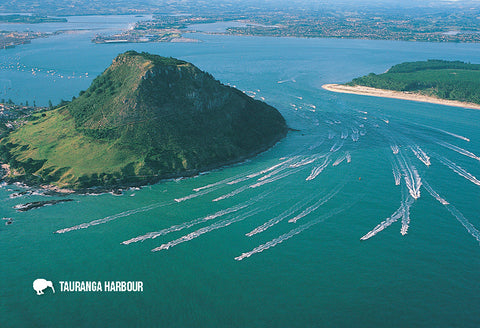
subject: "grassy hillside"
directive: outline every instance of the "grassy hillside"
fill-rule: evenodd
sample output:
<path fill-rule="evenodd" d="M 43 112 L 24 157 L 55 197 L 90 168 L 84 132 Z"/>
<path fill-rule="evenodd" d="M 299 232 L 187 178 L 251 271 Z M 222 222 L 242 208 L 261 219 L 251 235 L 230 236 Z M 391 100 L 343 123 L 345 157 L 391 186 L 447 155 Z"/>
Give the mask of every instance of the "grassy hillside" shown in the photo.
<path fill-rule="evenodd" d="M 348 85 L 360 85 L 382 89 L 401 91 L 416 92 L 427 95 L 435 96 L 439 98 L 453 100 L 469 102 L 480 104 L 480 65 L 464 63 L 457 61 L 428 60 L 428 61 L 402 63 L 391 68 L 385 73 L 379 74 L 370 73 L 369 75 L 352 80 Z"/>
<path fill-rule="evenodd" d="M 163 178 L 189 174 L 240 160 L 267 149 L 286 134 L 287 129 L 284 119 L 273 107 L 249 97 L 237 90 L 223 85 L 207 73 L 186 62 L 175 59 L 130 51 L 117 57 L 109 68 L 92 82 L 91 86 L 76 99 L 65 106 L 46 113 L 3 139 L 0 144 L 1 160 L 13 166 L 12 174 L 21 179 L 37 183 L 50 183 L 62 187 L 79 188 L 147 183 Z"/>

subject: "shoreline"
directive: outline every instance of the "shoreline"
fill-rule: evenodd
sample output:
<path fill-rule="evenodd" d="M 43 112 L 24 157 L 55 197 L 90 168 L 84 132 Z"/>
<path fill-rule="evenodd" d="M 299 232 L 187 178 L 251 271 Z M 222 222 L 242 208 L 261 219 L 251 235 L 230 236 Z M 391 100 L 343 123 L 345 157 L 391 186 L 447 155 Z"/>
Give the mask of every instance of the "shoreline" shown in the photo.
<path fill-rule="evenodd" d="M 344 93 L 361 95 L 377 97 L 398 99 L 430 103 L 436 104 L 480 110 L 480 104 L 471 103 L 444 99 L 424 95 L 417 93 L 388 90 L 356 85 L 357 86 L 350 86 L 338 84 L 323 84 L 322 88 L 329 91 L 340 93 Z"/>
<path fill-rule="evenodd" d="M 150 179 L 128 183 L 121 183 L 109 186 L 94 186 L 77 189 L 69 187 L 59 187 L 53 184 L 35 183 L 31 183 L 27 180 L 23 179 L 19 179 L 5 175 L 0 177 L 0 182 L 4 182 L 8 184 L 13 184 L 18 183 L 22 184 L 24 188 L 44 191 L 49 195 L 67 196 L 70 195 L 98 195 L 107 193 L 111 193 L 115 195 L 122 195 L 124 190 L 132 188 L 140 188 L 172 180 L 191 178 L 215 171 L 220 170 L 236 165 L 240 165 L 268 151 L 285 138 L 290 131 L 298 131 L 287 126 L 286 131 L 280 135 L 274 140 L 258 150 L 235 159 L 223 162 L 216 165 L 211 165 L 200 168 L 162 176 L 156 176 Z M 7 164 L 1 164 L 3 170 L 11 167 Z"/>

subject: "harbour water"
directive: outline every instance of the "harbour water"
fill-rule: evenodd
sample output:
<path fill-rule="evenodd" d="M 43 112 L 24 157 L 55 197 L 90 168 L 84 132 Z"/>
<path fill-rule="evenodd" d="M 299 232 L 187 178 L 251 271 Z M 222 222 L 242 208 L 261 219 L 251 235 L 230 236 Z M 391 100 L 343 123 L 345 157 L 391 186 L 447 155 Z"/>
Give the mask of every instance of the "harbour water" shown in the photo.
<path fill-rule="evenodd" d="M 27 202 L 60 198 L 33 194 L 12 198 L 12 194 L 25 189 L 19 186 L 0 187 L 0 216 L 13 218 L 13 224 L 0 226 L 0 319 L 4 327 L 95 327 L 100 326 L 131 327 L 478 327 L 480 302 L 480 160 L 480 111 L 401 100 L 332 93 L 320 88 L 325 83 L 345 82 L 371 72 L 380 73 L 400 62 L 435 58 L 480 63 L 480 44 L 418 43 L 358 40 L 244 37 L 200 34 L 188 35 L 203 41 L 198 43 L 94 44 L 89 41 L 96 31 L 59 35 L 0 52 L 0 97 L 45 104 L 71 98 L 88 87 L 94 77 L 102 72 L 117 54 L 131 49 L 184 59 L 211 73 L 216 78 L 276 107 L 295 130 L 270 150 L 246 162 L 190 178 L 164 182 L 136 190 L 126 190 L 121 197 L 109 194 L 68 196 L 75 200 L 20 213 L 12 207 Z M 143 281 L 143 292 L 124 293 L 72 292 L 48 291 L 38 297 L 31 285 L 36 278 L 58 281 Z"/>

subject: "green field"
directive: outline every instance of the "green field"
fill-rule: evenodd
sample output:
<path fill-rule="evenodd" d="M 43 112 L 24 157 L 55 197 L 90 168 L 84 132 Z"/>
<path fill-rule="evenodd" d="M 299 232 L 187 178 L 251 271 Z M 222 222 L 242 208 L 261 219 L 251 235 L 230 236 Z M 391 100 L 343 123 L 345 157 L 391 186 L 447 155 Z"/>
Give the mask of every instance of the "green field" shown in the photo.
<path fill-rule="evenodd" d="M 480 104 L 480 65 L 466 63 L 454 61 L 429 60 L 420 62 L 410 62 L 396 65 L 389 69 L 386 73 L 380 74 L 370 73 L 369 75 L 354 79 L 346 85 L 359 85 L 382 89 L 411 92 L 415 92 L 444 99 L 475 103 Z"/>

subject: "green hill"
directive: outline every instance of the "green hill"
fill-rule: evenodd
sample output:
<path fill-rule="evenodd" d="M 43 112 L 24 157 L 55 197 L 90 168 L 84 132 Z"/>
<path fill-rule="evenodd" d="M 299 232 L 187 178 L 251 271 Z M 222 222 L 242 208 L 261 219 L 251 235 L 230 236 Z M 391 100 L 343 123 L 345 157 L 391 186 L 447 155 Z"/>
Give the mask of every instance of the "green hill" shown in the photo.
<path fill-rule="evenodd" d="M 429 61 L 408 62 L 396 65 L 389 69 L 386 73 L 378 74 L 370 73 L 369 75 L 354 79 L 346 85 L 361 85 L 375 88 L 402 91 L 415 92 L 444 99 L 476 103 L 480 105 L 480 65 L 476 64 L 471 64 L 458 61 L 428 60 Z"/>
<path fill-rule="evenodd" d="M 99 186 L 109 187 L 149 183 L 164 178 L 189 175 L 244 159 L 265 150 L 286 135 L 287 127 L 284 119 L 276 109 L 262 102 L 252 99 L 236 89 L 223 85 L 209 74 L 184 61 L 130 51 L 116 57 L 110 67 L 94 80 L 89 88 L 66 106 L 35 116 L 32 121 L 2 139 L 0 143 L 0 160 L 11 165 L 11 177 L 33 183 L 45 183 L 77 189 Z"/>

